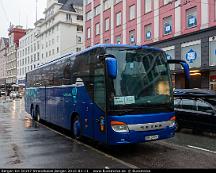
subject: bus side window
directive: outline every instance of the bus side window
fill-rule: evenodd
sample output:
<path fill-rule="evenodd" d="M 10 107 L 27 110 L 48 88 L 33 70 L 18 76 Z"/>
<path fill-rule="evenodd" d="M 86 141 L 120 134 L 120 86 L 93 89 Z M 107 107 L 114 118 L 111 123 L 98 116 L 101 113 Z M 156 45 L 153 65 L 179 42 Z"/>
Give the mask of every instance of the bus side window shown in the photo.
<path fill-rule="evenodd" d="M 88 95 L 93 99 L 93 76 L 91 71 L 90 62 L 90 52 L 80 55 L 77 56 L 75 61 L 74 62 L 72 69 L 73 69 L 72 73 L 72 77 L 73 85 L 76 81 L 76 79 L 82 79 L 83 82 L 87 91 L 88 91 Z"/>
<path fill-rule="evenodd" d="M 98 68 L 100 69 L 95 69 L 94 82 L 94 102 L 103 110 L 105 110 L 106 106 L 106 99 L 105 86 L 104 69 L 102 68 Z"/>
<path fill-rule="evenodd" d="M 106 110 L 106 95 L 105 78 L 104 63 L 98 59 L 97 58 L 98 55 L 100 55 L 104 54 L 103 50 L 99 49 L 93 54 L 92 55 L 92 66 L 94 78 L 94 101 L 100 109 L 101 108 L 103 111 Z"/>

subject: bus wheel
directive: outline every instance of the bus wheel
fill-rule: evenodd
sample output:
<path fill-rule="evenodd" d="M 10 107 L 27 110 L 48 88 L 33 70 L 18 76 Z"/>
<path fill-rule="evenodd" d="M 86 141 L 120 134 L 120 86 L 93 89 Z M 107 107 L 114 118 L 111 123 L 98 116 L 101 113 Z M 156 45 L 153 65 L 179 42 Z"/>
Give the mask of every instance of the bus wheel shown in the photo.
<path fill-rule="evenodd" d="M 35 121 L 34 109 L 32 106 L 30 113 L 31 111 L 31 115 L 32 119 L 34 119 Z"/>
<path fill-rule="evenodd" d="M 40 112 L 38 106 L 36 109 L 36 113 L 35 120 L 38 122 L 40 122 Z"/>
<path fill-rule="evenodd" d="M 181 127 L 178 121 L 176 121 L 176 130 L 174 131 L 179 132 L 180 132 L 181 128 Z"/>
<path fill-rule="evenodd" d="M 73 121 L 73 130 L 72 128 L 74 138 L 79 139 L 80 139 L 81 133 L 81 128 L 79 116 L 76 116 Z"/>

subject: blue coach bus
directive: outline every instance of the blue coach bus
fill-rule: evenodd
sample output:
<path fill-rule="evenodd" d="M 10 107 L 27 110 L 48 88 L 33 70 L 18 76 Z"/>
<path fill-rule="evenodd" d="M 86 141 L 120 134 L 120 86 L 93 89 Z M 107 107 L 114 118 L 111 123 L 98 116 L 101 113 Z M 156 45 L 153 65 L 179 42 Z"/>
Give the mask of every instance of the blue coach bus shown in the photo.
<path fill-rule="evenodd" d="M 26 74 L 26 86 L 25 107 L 27 112 L 37 121 L 43 120 L 64 128 L 70 130 L 74 137 L 77 138 L 84 136 L 105 144 L 112 145 L 135 143 L 157 140 L 173 137 L 175 133 L 175 119 L 171 79 L 170 72 L 166 58 L 166 54 L 161 50 L 144 46 L 114 45 L 97 45 L 79 53 L 67 55 L 42 66 Z"/>

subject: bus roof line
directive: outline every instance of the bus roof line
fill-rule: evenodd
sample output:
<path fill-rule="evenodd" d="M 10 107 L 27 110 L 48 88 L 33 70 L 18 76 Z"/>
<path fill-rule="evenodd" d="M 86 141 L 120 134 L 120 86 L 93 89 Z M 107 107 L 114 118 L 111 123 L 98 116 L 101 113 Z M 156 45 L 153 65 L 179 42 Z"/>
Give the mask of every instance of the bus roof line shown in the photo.
<path fill-rule="evenodd" d="M 75 53 L 71 52 L 62 56 L 60 56 L 60 57 L 56 59 L 39 66 L 39 67 L 31 71 L 30 72 L 34 71 L 43 67 L 45 67 L 52 64 L 52 63 L 59 62 L 61 60 L 62 60 L 67 57 L 72 55 L 75 56 L 76 56 L 89 51 L 96 48 L 107 48 L 118 47 L 133 48 L 137 49 L 138 48 L 152 49 L 151 50 L 163 51 L 159 48 L 150 47 L 146 45 L 139 46 L 137 45 L 120 44 L 98 44 L 96 45 L 95 45 L 79 52 Z"/>

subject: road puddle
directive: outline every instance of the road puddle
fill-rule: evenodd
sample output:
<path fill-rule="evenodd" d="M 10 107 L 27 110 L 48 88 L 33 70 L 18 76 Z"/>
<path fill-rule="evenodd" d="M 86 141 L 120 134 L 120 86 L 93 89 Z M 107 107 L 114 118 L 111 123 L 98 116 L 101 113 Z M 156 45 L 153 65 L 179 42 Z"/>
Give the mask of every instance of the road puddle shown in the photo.
<path fill-rule="evenodd" d="M 24 122 L 24 126 L 27 130 L 28 128 L 28 131 L 38 131 L 39 126 L 40 127 L 39 123 L 38 123 L 34 121 L 30 118 L 26 116 L 25 115 Z"/>

